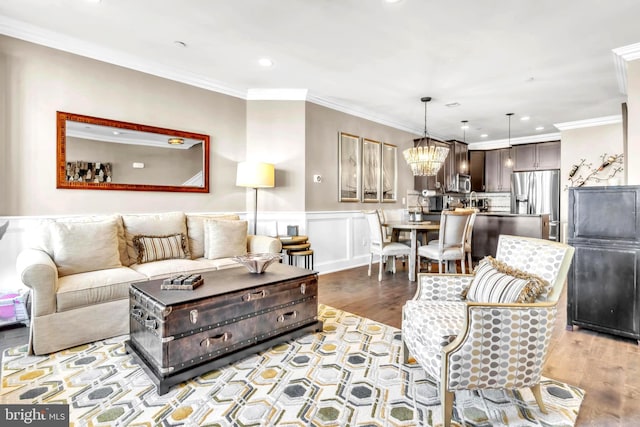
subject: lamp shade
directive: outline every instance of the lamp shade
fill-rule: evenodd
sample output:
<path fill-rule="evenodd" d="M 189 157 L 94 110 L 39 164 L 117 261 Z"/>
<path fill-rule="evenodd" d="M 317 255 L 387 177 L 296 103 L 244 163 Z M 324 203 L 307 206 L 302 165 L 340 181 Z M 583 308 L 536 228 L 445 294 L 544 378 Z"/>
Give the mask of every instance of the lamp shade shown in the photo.
<path fill-rule="evenodd" d="M 275 186 L 275 172 L 273 164 L 257 162 L 240 162 L 237 166 L 237 170 L 236 185 L 239 186 L 253 188 L 270 188 Z"/>

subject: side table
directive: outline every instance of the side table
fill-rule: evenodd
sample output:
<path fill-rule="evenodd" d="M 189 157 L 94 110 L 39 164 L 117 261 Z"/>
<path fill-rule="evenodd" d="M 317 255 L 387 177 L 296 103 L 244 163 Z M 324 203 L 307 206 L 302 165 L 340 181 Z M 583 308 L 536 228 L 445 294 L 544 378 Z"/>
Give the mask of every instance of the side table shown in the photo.
<path fill-rule="evenodd" d="M 298 236 L 277 236 L 281 241 L 283 250 L 287 257 L 289 265 L 297 265 L 297 258 L 304 258 L 304 268 L 313 269 L 313 257 L 314 253 L 308 240 L 308 236 L 300 235 Z"/>

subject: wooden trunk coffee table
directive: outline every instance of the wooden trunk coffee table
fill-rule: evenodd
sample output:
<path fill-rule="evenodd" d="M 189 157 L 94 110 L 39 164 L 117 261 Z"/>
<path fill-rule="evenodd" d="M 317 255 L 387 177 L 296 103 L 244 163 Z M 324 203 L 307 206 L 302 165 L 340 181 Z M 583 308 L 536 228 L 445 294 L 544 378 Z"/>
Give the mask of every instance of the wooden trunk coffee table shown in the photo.
<path fill-rule="evenodd" d="M 321 330 L 323 325 L 318 319 L 318 276 L 313 271 L 277 263 L 271 265 L 263 274 L 251 274 L 242 266 L 202 273 L 204 284 L 193 290 L 161 290 L 162 279 L 132 284 L 130 288 L 130 338 L 125 344 L 126 348 L 140 364 L 156 385 L 160 395 L 166 393 L 171 386 L 266 349 L 278 343 Z"/>

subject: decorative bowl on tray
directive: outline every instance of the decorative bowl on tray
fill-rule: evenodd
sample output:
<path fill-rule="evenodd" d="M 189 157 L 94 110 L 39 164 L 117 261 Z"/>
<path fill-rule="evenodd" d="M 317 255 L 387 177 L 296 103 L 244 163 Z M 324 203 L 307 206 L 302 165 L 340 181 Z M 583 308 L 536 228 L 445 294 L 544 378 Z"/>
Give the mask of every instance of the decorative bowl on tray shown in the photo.
<path fill-rule="evenodd" d="M 258 274 L 262 273 L 266 270 L 268 266 L 275 262 L 280 260 L 282 256 L 281 254 L 267 253 L 247 253 L 246 255 L 238 256 L 233 257 L 232 259 L 237 262 L 243 265 L 252 273 Z"/>

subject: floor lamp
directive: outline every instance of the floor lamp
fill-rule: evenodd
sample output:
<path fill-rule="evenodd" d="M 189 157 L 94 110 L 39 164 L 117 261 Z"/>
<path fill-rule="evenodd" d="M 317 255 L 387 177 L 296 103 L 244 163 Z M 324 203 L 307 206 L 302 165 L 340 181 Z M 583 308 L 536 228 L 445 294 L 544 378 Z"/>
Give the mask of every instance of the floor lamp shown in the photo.
<path fill-rule="evenodd" d="M 237 168 L 236 185 L 242 187 L 253 188 L 255 192 L 254 215 L 254 221 L 253 234 L 257 235 L 257 206 L 258 188 L 274 188 L 275 173 L 273 164 L 257 162 L 239 162 Z"/>

